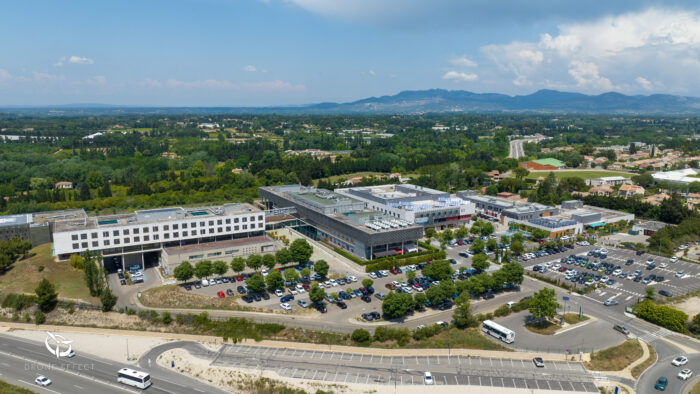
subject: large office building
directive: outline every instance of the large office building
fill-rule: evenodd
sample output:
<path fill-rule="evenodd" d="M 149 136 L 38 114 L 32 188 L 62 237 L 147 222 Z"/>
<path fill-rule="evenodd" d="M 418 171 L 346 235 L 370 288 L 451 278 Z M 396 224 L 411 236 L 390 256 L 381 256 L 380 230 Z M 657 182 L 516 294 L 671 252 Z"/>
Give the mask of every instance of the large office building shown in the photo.
<path fill-rule="evenodd" d="M 390 184 L 386 185 L 348 188 L 334 190 L 338 194 L 362 201 L 365 208 L 375 210 L 407 222 L 429 227 L 443 228 L 462 225 L 469 221 L 476 211 L 473 203 L 451 195 L 449 193 L 410 184 Z"/>
<path fill-rule="evenodd" d="M 364 202 L 358 199 L 323 189 L 298 185 L 286 185 L 284 186 L 269 186 L 259 188 L 261 202 L 267 208 L 295 208 L 294 216 L 304 224 L 297 226 L 298 230 L 315 239 L 323 241 L 363 259 L 370 259 L 400 253 L 413 248 L 416 241 L 423 236 L 423 227 L 385 212 L 366 208 Z"/>
<path fill-rule="evenodd" d="M 512 200 L 493 196 L 479 195 L 472 191 L 458 191 L 457 196 L 474 204 L 476 213 L 483 217 L 491 218 L 505 225 L 505 219 L 508 218 L 522 221 L 552 216 L 558 214 L 559 210 L 557 207 L 547 206 L 543 204 Z"/>
<path fill-rule="evenodd" d="M 169 260 L 180 262 L 191 257 L 184 258 L 179 255 L 192 252 L 192 248 L 176 249 L 189 245 L 200 245 L 210 253 L 217 253 L 221 251 L 223 255 L 239 255 L 242 247 L 249 252 L 261 253 L 274 251 L 276 243 L 265 237 L 265 212 L 249 204 L 226 204 L 219 206 L 184 208 L 176 207 L 137 211 L 133 213 L 91 217 L 85 216 L 55 221 L 53 229 L 53 254 L 64 260 L 72 254 L 88 251 L 100 252 L 105 259 L 112 259 L 126 265 L 139 264 L 143 266 L 148 259 L 156 263 L 160 260 L 162 251 L 168 250 Z M 226 241 L 238 240 L 236 245 L 228 245 Z M 166 270 L 174 268 L 175 265 L 165 266 Z"/>
<path fill-rule="evenodd" d="M 0 217 L 0 240 L 7 240 L 13 238 L 19 238 L 25 241 L 30 241 L 34 247 L 52 241 L 52 231 L 55 222 L 59 220 L 82 218 L 88 217 L 83 209 L 75 209 L 73 210 L 67 210 L 20 214 L 4 216 Z"/>

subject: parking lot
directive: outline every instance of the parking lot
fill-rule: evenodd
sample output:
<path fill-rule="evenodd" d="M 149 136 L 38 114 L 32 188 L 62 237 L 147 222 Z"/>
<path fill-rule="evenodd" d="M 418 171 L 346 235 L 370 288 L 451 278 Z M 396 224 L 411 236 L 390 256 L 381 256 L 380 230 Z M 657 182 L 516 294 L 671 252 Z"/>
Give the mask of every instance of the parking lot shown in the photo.
<path fill-rule="evenodd" d="M 673 263 L 669 258 L 647 254 L 637 255 L 635 251 L 626 249 L 607 247 L 607 257 L 603 259 L 592 256 L 587 256 L 588 251 L 597 248 L 593 246 L 579 247 L 569 251 L 522 262 L 527 272 L 532 272 L 532 266 L 550 263 L 552 264 L 544 275 L 553 279 L 558 279 L 571 285 L 573 283 L 565 280 L 565 273 L 550 269 L 557 264 L 567 268 L 572 268 L 581 273 L 607 276 L 615 281 L 612 285 L 604 285 L 587 295 L 598 301 L 614 300 L 623 305 L 627 305 L 635 303 L 641 298 L 645 297 L 645 288 L 652 285 L 655 289 L 658 297 L 663 297 L 657 292 L 664 289 L 674 296 L 683 294 L 700 289 L 700 265 L 679 260 Z M 584 268 L 559 262 L 562 257 L 567 257 L 572 254 L 588 257 L 589 262 L 598 261 L 611 263 L 615 266 L 619 265 L 623 278 L 618 275 L 607 275 L 602 272 L 597 272 Z M 640 271 L 643 278 L 653 275 L 664 277 L 662 281 L 653 280 L 647 283 L 630 279 L 630 275 L 636 270 Z M 652 259 L 655 269 L 647 269 L 648 259 Z M 625 265 L 628 260 L 634 261 L 631 265 Z M 576 285 L 582 289 L 585 285 Z"/>
<path fill-rule="evenodd" d="M 473 357 L 459 355 L 453 356 L 394 356 L 361 354 L 327 351 L 318 351 L 236 345 L 225 345 L 210 365 L 215 366 L 273 370 L 282 376 L 310 380 L 345 383 L 360 383 L 408 385 L 424 385 L 423 375 L 426 370 L 433 374 L 435 385 L 460 385 L 483 386 L 588 392 L 598 392 L 591 376 L 579 362 L 545 362 L 545 368 L 536 368 L 531 360 Z"/>

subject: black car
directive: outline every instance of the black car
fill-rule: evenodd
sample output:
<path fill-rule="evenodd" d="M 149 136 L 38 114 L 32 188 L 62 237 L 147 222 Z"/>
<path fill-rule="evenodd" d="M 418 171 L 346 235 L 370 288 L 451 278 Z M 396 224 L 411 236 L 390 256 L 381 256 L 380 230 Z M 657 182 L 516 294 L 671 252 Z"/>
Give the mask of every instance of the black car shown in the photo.
<path fill-rule="evenodd" d="M 633 281 L 636 282 L 640 282 L 642 279 L 641 275 L 639 275 L 635 277 Z"/>
<path fill-rule="evenodd" d="M 633 264 L 635 262 L 631 259 L 628 259 L 625 264 L 626 265 L 628 266 Z"/>
<path fill-rule="evenodd" d="M 238 286 L 237 288 L 237 292 L 240 294 L 244 294 L 246 293 L 246 289 L 242 286 Z"/>
<path fill-rule="evenodd" d="M 368 313 L 363 313 L 361 316 L 364 320 L 369 321 L 375 320 L 372 314 Z"/>
<path fill-rule="evenodd" d="M 369 303 L 371 302 L 371 297 L 370 297 L 367 295 L 363 295 L 361 298 L 364 302 Z"/>
<path fill-rule="evenodd" d="M 637 250 L 636 253 L 636 255 L 643 255 L 645 252 L 642 250 Z"/>
<path fill-rule="evenodd" d="M 190 285 L 186 285 L 184 286 L 185 290 L 190 291 L 192 290 L 192 286 Z M 126 283 L 122 283 L 122 285 L 124 284 Z"/>
<path fill-rule="evenodd" d="M 468 256 L 469 255 L 465 252 L 460 252 L 458 255 L 461 257 L 467 258 Z"/>
<path fill-rule="evenodd" d="M 269 294 L 267 292 L 263 292 L 261 295 L 263 300 L 269 300 L 270 298 Z"/>
<path fill-rule="evenodd" d="M 449 303 L 441 303 L 438 305 L 438 309 L 442 311 L 450 309 L 452 307 L 452 303 L 451 302 Z"/>
<path fill-rule="evenodd" d="M 260 294 L 258 293 L 253 293 L 252 295 L 255 301 L 261 301 L 262 298 Z"/>
<path fill-rule="evenodd" d="M 327 313 L 327 309 L 325 304 L 323 303 L 316 303 L 315 302 L 314 307 L 318 312 L 323 313 Z"/>
<path fill-rule="evenodd" d="M 251 295 L 247 294 L 242 297 L 242 298 L 245 302 L 250 303 L 254 302 L 253 301 L 253 297 Z"/>
<path fill-rule="evenodd" d="M 377 320 L 381 318 L 381 314 L 380 316 L 379 312 L 374 311 L 369 313 L 373 318 L 375 320 Z"/>
<path fill-rule="evenodd" d="M 664 281 L 664 277 L 662 276 L 657 276 L 655 279 L 656 282 L 662 282 Z"/>
<path fill-rule="evenodd" d="M 662 295 L 666 297 L 672 297 L 672 295 L 669 291 L 665 290 L 661 290 L 658 292 L 661 296 Z"/>
<path fill-rule="evenodd" d="M 341 301 L 338 301 L 337 300 L 336 305 L 342 309 L 346 309 L 347 308 L 347 304 L 345 302 Z"/>
<path fill-rule="evenodd" d="M 482 296 L 484 300 L 493 299 L 495 296 L 491 293 L 486 293 Z"/>

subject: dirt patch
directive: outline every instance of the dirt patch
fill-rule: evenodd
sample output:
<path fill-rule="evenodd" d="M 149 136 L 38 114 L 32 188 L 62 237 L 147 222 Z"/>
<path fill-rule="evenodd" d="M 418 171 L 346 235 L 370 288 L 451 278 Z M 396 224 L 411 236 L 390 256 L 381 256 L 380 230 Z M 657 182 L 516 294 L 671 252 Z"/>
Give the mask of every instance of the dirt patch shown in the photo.
<path fill-rule="evenodd" d="M 692 297 L 671 305 L 674 308 L 682 311 L 692 317 L 700 313 L 700 297 Z"/>

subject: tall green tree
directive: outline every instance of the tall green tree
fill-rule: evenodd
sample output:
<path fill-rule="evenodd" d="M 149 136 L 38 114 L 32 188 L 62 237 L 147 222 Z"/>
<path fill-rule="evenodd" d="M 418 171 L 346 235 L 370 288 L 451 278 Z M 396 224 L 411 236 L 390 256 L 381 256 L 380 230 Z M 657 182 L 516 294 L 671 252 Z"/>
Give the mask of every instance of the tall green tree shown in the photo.
<path fill-rule="evenodd" d="M 475 327 L 479 325 L 479 321 L 472 315 L 470 308 L 470 304 L 468 298 L 459 303 L 454 311 L 453 316 L 454 323 L 456 327 L 462 329 L 471 327 Z"/>
<path fill-rule="evenodd" d="M 213 273 L 220 276 L 225 274 L 228 270 L 228 265 L 223 261 L 214 261 L 212 265 L 212 269 Z"/>
<path fill-rule="evenodd" d="M 319 260 L 315 262 L 314 267 L 315 272 L 322 277 L 326 277 L 328 273 L 329 269 L 329 267 L 328 263 L 324 260 Z"/>
<path fill-rule="evenodd" d="M 195 266 L 195 273 L 194 271 L 195 276 L 201 280 L 202 279 L 208 277 L 212 274 L 213 269 L 211 261 L 207 260 L 203 260 L 198 262 L 197 262 Z"/>
<path fill-rule="evenodd" d="M 293 261 L 292 255 L 288 248 L 283 248 L 278 251 L 277 251 L 275 255 L 277 263 L 281 265 L 285 265 L 292 261 Z"/>
<path fill-rule="evenodd" d="M 253 254 L 249 255 L 246 261 L 246 265 L 251 269 L 255 271 L 259 270 L 262 265 L 262 261 L 263 261 L 261 256 L 257 254 Z"/>
<path fill-rule="evenodd" d="M 301 238 L 296 238 L 291 244 L 289 248 L 292 257 L 292 261 L 303 263 L 308 262 L 313 252 L 313 248 L 305 239 Z"/>
<path fill-rule="evenodd" d="M 490 265 L 486 255 L 482 254 L 477 254 L 473 256 L 472 257 L 472 267 L 478 271 L 482 272 L 487 270 Z"/>
<path fill-rule="evenodd" d="M 231 264 L 231 268 L 234 272 L 238 273 L 242 272 L 245 268 L 246 263 L 244 258 L 240 257 L 235 257 L 234 259 L 233 257 Z"/>
<path fill-rule="evenodd" d="M 43 312 L 47 313 L 52 311 L 56 306 L 58 302 L 58 295 L 56 291 L 54 286 L 45 278 L 43 278 L 35 290 L 35 292 L 38 298 L 38 303 L 39 309 Z"/>
<path fill-rule="evenodd" d="M 265 281 L 268 287 L 275 290 L 277 289 L 281 289 L 283 287 L 284 279 L 279 271 L 275 270 L 273 270 L 266 276 Z"/>
<path fill-rule="evenodd" d="M 103 312 L 107 312 L 112 310 L 116 304 L 117 298 L 112 292 L 109 288 L 105 288 L 101 293 L 100 298 L 101 303 Z"/>
<path fill-rule="evenodd" d="M 297 282 L 299 278 L 299 275 L 297 271 L 293 268 L 286 268 L 284 272 L 284 276 L 286 281 L 289 282 Z"/>
<path fill-rule="evenodd" d="M 265 281 L 262 275 L 256 273 L 246 279 L 246 286 L 250 292 L 258 293 L 264 291 L 265 287 Z"/>
<path fill-rule="evenodd" d="M 556 309 L 562 307 L 556 300 L 556 294 L 554 290 L 550 288 L 544 288 L 539 291 L 534 293 L 529 303 L 529 311 L 533 318 L 541 321 L 545 319 L 550 319 L 554 317 L 556 313 Z"/>
<path fill-rule="evenodd" d="M 173 270 L 173 274 L 176 279 L 183 282 L 192 279 L 194 272 L 194 267 L 187 261 L 185 261 L 180 264 Z"/>
<path fill-rule="evenodd" d="M 309 292 L 309 295 L 310 299 L 313 303 L 317 303 L 321 302 L 325 298 L 326 294 L 324 289 L 319 287 L 317 283 L 314 283 L 311 288 Z"/>
<path fill-rule="evenodd" d="M 89 258 L 84 260 L 84 279 L 91 295 L 92 296 L 98 296 L 101 289 L 99 277 L 99 270 L 93 258 Z"/>
<path fill-rule="evenodd" d="M 262 263 L 264 266 L 270 270 L 272 270 L 275 266 L 277 262 L 274 254 L 266 254 L 262 256 Z"/>

